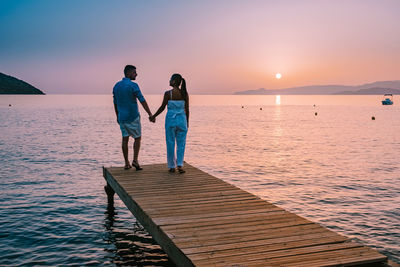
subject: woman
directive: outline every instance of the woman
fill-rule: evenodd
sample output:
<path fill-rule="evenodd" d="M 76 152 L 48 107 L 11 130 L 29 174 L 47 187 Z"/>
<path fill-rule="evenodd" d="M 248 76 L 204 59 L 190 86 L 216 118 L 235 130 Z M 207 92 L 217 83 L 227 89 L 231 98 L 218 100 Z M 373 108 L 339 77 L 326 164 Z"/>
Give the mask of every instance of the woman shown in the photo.
<path fill-rule="evenodd" d="M 163 101 L 160 107 L 154 115 L 150 117 L 150 121 L 155 121 L 155 119 L 159 114 L 163 112 L 166 106 L 168 107 L 165 122 L 165 129 L 167 149 L 167 159 L 169 172 L 175 172 L 176 165 L 179 173 L 185 173 L 183 166 L 186 138 L 189 122 L 189 98 L 186 87 L 186 83 L 180 74 L 173 74 L 170 80 L 170 85 L 174 88 L 165 92 L 164 95 Z M 175 142 L 177 147 L 176 150 L 176 158 L 175 155 Z"/>

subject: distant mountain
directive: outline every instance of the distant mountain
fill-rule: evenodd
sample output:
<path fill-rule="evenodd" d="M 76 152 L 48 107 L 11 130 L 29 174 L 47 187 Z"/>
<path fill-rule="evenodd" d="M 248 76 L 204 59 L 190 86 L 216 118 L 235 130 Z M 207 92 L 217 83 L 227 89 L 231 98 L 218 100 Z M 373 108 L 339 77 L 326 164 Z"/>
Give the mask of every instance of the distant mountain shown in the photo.
<path fill-rule="evenodd" d="M 43 95 L 44 94 L 42 91 L 27 83 L 14 77 L 1 73 L 0 74 L 0 94 L 39 94 Z"/>
<path fill-rule="evenodd" d="M 337 95 L 380 95 L 389 94 L 400 95 L 400 91 L 399 89 L 385 88 L 377 87 L 373 87 L 375 88 L 362 89 L 355 91 L 344 91 L 336 93 L 333 94 Z"/>
<path fill-rule="evenodd" d="M 400 89 L 400 80 L 395 80 L 397 81 L 379 81 L 372 83 L 362 85 L 358 86 L 354 86 L 357 90 L 361 89 L 376 88 L 385 88 Z"/>
<path fill-rule="evenodd" d="M 326 95 L 337 94 L 345 92 L 357 92 L 360 90 L 367 89 L 382 88 L 400 89 L 400 80 L 395 81 L 380 81 L 372 83 L 356 86 L 334 85 L 317 85 L 297 87 L 281 89 L 273 89 L 273 90 L 262 88 L 255 90 L 251 90 L 236 92 L 233 94 L 242 95 Z M 392 94 L 397 94 L 396 92 Z"/>

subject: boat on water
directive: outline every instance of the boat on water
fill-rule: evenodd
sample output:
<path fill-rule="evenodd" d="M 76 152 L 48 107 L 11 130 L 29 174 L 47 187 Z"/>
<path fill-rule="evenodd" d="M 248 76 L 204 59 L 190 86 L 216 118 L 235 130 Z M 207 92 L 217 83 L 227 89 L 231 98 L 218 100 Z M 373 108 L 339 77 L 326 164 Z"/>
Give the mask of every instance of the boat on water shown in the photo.
<path fill-rule="evenodd" d="M 384 100 L 382 100 L 382 105 L 393 105 L 393 95 L 391 94 L 385 94 L 384 96 Z"/>

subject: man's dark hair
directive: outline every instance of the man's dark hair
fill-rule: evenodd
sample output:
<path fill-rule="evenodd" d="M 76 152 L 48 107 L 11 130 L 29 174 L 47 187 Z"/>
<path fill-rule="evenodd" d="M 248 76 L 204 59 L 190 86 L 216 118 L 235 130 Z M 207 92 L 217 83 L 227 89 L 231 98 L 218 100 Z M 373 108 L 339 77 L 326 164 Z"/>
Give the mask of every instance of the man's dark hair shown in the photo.
<path fill-rule="evenodd" d="M 136 67 L 132 65 L 126 65 L 124 69 L 124 75 L 126 76 L 131 72 L 134 70 L 136 70 Z"/>

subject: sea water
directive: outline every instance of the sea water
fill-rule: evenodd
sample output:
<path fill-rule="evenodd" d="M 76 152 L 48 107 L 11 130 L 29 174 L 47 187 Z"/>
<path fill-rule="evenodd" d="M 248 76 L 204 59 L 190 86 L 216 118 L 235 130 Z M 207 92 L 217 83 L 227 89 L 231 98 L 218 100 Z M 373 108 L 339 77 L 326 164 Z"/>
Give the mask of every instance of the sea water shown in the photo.
<path fill-rule="evenodd" d="M 194 96 L 190 98 L 190 120 L 185 159 L 188 163 L 273 203 L 364 244 L 375 248 L 395 261 L 400 261 L 400 109 L 396 102 L 394 106 L 381 106 L 380 96 Z M 103 189 L 102 166 L 122 166 L 121 135 L 114 112 L 111 95 L 47 95 L 43 96 L 0 96 L 0 265 L 108 265 L 113 264 L 174 266 L 116 195 L 115 209 L 107 208 L 107 199 Z M 142 165 L 166 162 L 164 127 L 165 112 L 158 117 L 155 124 L 149 122 L 142 108 L 142 145 L 139 158 Z M 148 95 L 147 100 L 154 113 L 162 101 L 162 95 Z"/>

